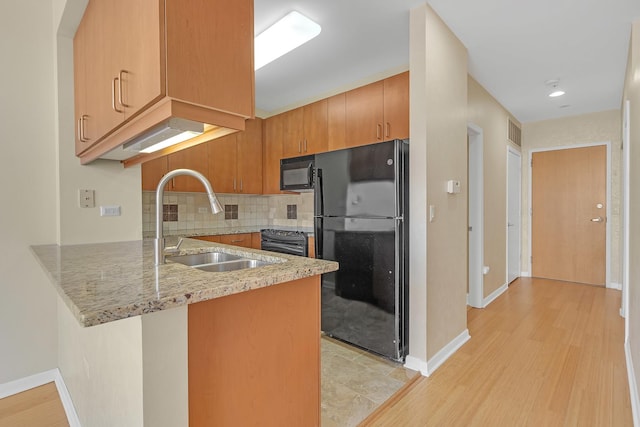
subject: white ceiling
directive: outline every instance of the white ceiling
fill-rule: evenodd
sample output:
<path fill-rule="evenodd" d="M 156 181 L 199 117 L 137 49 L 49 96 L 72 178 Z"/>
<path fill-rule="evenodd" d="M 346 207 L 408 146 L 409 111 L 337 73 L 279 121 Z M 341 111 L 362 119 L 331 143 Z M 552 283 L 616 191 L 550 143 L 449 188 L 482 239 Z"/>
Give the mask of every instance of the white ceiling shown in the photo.
<path fill-rule="evenodd" d="M 469 73 L 521 122 L 527 122 L 620 108 L 623 82 L 626 65 L 631 22 L 640 16 L 640 0 L 428 0 L 430 4 L 469 50 Z M 312 99 L 317 99 L 390 70 L 409 69 L 409 10 L 425 0 L 255 0 L 255 33 L 259 33 L 292 10 L 297 10 L 322 25 L 322 33 L 305 45 L 264 67 L 256 72 L 256 108 L 267 113 L 276 112 Z M 553 99 L 547 97 L 548 91 L 545 81 L 559 78 L 561 88 L 567 92 L 565 96 Z"/>

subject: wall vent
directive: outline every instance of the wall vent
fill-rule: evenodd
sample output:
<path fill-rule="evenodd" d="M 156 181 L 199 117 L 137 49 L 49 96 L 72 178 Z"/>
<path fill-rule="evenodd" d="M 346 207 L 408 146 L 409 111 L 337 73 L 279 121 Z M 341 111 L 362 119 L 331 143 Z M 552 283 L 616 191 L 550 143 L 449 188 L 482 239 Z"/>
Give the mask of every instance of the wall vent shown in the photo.
<path fill-rule="evenodd" d="M 508 121 L 508 137 L 510 141 L 519 146 L 521 146 L 521 128 L 510 119 Z"/>

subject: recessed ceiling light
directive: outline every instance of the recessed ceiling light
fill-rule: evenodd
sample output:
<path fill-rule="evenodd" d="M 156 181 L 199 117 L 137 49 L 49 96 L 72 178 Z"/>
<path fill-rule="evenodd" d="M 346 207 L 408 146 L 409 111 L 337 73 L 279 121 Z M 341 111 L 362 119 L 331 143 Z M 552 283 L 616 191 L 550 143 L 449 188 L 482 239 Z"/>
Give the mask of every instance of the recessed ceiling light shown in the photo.
<path fill-rule="evenodd" d="M 255 52 L 255 71 L 260 68 L 307 42 L 317 36 L 321 31 L 320 25 L 296 11 L 292 11 L 280 20 L 264 31 L 256 37 L 254 46 Z"/>
<path fill-rule="evenodd" d="M 545 85 L 551 89 L 552 91 L 548 96 L 553 98 L 561 96 L 565 94 L 564 90 L 559 89 L 559 80 L 557 79 L 551 79 L 546 81 L 545 80 Z"/>
<path fill-rule="evenodd" d="M 557 97 L 561 96 L 565 94 L 565 92 L 561 90 L 557 90 L 547 95 L 550 97 Z"/>

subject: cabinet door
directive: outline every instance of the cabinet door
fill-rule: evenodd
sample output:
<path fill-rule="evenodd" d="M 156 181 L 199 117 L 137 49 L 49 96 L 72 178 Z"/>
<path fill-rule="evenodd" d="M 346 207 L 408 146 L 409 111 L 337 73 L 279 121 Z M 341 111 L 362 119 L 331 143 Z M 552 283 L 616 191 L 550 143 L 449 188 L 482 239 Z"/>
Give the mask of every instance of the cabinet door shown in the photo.
<path fill-rule="evenodd" d="M 404 139 L 409 137 L 409 71 L 384 80 L 384 140 L 397 139 Z"/>
<path fill-rule="evenodd" d="M 169 171 L 181 168 L 191 169 L 201 173 L 207 176 L 209 171 L 208 152 L 206 144 L 201 144 L 173 153 L 167 156 L 167 166 Z M 192 192 L 206 192 L 203 184 L 198 180 L 189 176 L 178 176 L 173 179 L 170 189 L 171 191 Z"/>
<path fill-rule="evenodd" d="M 315 240 L 314 236 L 309 236 L 308 239 L 308 257 L 311 258 L 315 258 Z"/>
<path fill-rule="evenodd" d="M 74 58 L 74 83 L 75 131 L 75 153 L 78 155 L 91 146 L 95 139 L 95 135 L 90 133 L 90 125 L 87 107 L 86 96 L 86 65 L 88 58 L 89 28 L 93 19 L 88 6 L 83 19 L 80 23 L 73 40 Z"/>
<path fill-rule="evenodd" d="M 328 133 L 328 151 L 346 148 L 346 114 L 345 107 L 346 97 L 345 93 L 342 93 L 328 98 Z"/>
<path fill-rule="evenodd" d="M 113 44 L 118 45 L 112 78 L 118 78 L 116 91 L 117 95 L 117 104 L 124 112 L 127 119 L 164 94 L 164 67 L 161 62 L 161 15 L 161 6 L 159 0 L 109 0 L 114 5 L 117 25 L 113 27 L 116 37 Z"/>
<path fill-rule="evenodd" d="M 250 246 L 254 249 L 261 249 L 261 233 L 259 232 L 253 232 L 255 233 L 251 233 L 252 239 L 252 246 Z"/>
<path fill-rule="evenodd" d="M 221 237 L 218 235 L 208 235 L 206 236 L 197 236 L 191 237 L 191 238 L 204 241 L 220 243 L 221 241 Z"/>
<path fill-rule="evenodd" d="M 284 119 L 282 114 L 266 119 L 264 125 L 264 146 L 263 179 L 263 194 L 280 194 L 280 161 L 283 156 L 283 151 L 282 144 Z"/>
<path fill-rule="evenodd" d="M 237 134 L 237 181 L 238 179 L 237 191 L 246 194 L 262 194 L 262 177 L 263 173 L 262 156 L 263 152 L 262 131 L 262 119 L 258 118 L 246 121 L 246 127 L 244 131 Z"/>
<path fill-rule="evenodd" d="M 328 120 L 327 116 L 328 112 L 328 102 L 326 98 L 303 107 L 304 137 L 302 149 L 304 155 L 317 153 L 327 151 L 328 143 Z"/>
<path fill-rule="evenodd" d="M 383 140 L 383 103 L 384 93 L 383 82 L 380 81 L 346 92 L 346 146 L 349 147 L 368 144 L 378 142 Z"/>
<path fill-rule="evenodd" d="M 236 176 L 237 154 L 236 142 L 237 140 L 237 134 L 232 134 L 213 140 L 206 144 L 209 151 L 209 173 L 208 175 L 214 190 L 217 193 L 232 193 L 236 192 L 237 184 Z"/>
<path fill-rule="evenodd" d="M 304 118 L 303 109 L 302 107 L 283 113 L 284 126 L 283 129 L 283 158 L 302 156 L 303 155 L 304 126 Z"/>
<path fill-rule="evenodd" d="M 252 246 L 252 233 L 242 233 L 238 234 L 229 234 L 220 236 L 220 243 L 249 248 L 253 247 Z"/>
<path fill-rule="evenodd" d="M 141 165 L 142 183 L 142 190 L 149 191 L 155 191 L 161 178 L 168 172 L 167 159 L 167 155 L 144 163 Z M 171 190 L 171 184 L 167 184 L 167 190 Z"/>

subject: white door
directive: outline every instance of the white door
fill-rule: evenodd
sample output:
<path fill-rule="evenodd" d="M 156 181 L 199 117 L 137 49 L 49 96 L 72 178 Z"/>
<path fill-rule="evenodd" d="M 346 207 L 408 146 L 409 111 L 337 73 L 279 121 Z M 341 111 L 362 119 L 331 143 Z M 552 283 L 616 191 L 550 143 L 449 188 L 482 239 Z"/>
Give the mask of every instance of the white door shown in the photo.
<path fill-rule="evenodd" d="M 468 304 L 473 307 L 480 308 L 484 307 L 483 302 L 483 249 L 484 245 L 483 228 L 483 143 L 482 130 L 476 126 L 469 124 L 468 131 L 468 203 L 469 209 L 468 218 L 469 222 L 468 241 L 468 263 Z"/>
<path fill-rule="evenodd" d="M 520 276 L 521 266 L 521 157 L 520 153 L 510 147 L 508 150 L 507 193 L 507 254 L 508 252 L 507 272 L 508 284 Z"/>

